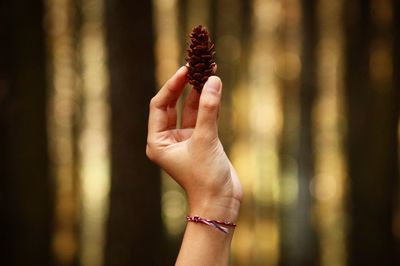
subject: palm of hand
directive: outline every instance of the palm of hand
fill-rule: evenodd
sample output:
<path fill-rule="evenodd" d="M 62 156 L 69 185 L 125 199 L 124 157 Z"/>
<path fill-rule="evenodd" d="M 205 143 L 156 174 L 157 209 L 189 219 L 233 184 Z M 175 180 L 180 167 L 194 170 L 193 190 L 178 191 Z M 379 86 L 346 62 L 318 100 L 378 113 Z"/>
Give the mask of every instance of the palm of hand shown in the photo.
<path fill-rule="evenodd" d="M 236 173 L 227 157 L 219 140 L 207 141 L 193 135 L 194 128 L 188 128 L 184 129 L 174 129 L 160 132 L 157 145 L 164 155 L 156 162 L 186 190 L 191 192 L 187 194 L 220 193 L 231 193 L 237 198 L 241 198 L 241 188 Z"/>

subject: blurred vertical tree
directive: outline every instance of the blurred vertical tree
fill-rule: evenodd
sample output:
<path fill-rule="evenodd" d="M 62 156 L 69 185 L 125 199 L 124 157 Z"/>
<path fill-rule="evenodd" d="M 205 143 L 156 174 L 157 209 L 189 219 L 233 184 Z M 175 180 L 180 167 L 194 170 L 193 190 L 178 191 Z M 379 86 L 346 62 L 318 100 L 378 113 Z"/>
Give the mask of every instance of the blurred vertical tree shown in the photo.
<path fill-rule="evenodd" d="M 280 79 L 282 108 L 283 108 L 284 121 L 280 143 L 280 164 L 282 193 L 280 213 L 280 231 L 281 235 L 279 265 L 319 265 L 317 238 L 312 219 L 313 198 L 310 192 L 310 185 L 314 177 L 314 144 L 313 111 L 317 90 L 317 43 L 318 39 L 317 8 L 318 1 L 312 0 L 304 0 L 302 1 L 284 1 L 285 10 L 283 28 L 280 34 L 282 61 L 277 72 Z M 296 69 L 296 61 L 298 57 L 301 61 L 301 72 L 297 76 Z M 297 188 L 294 199 L 287 195 L 292 194 L 293 186 Z M 292 183 L 295 178 L 297 186 Z M 298 45 L 300 37 L 302 42 Z"/>
<path fill-rule="evenodd" d="M 163 246 L 163 236 L 161 219 L 160 194 L 160 174 L 158 168 L 146 158 L 145 151 L 147 130 L 148 104 L 155 91 L 153 44 L 152 13 L 151 1 L 106 0 L 105 4 L 109 70 L 110 77 L 111 115 L 111 178 L 110 204 L 105 259 L 105 265 L 164 265 Z"/>
<path fill-rule="evenodd" d="M 390 24 L 390 15 L 384 19 L 389 19 L 389 23 L 376 23 L 376 18 L 382 10 L 372 9 L 373 0 L 358 0 L 356 1 L 345 1 L 344 9 L 345 35 L 345 83 L 347 114 L 347 150 L 350 187 L 349 196 L 349 234 L 348 261 L 349 265 L 399 265 L 400 252 L 395 250 L 392 226 L 394 215 L 394 202 L 397 198 L 398 166 L 398 144 L 397 137 L 399 98 L 399 84 L 394 85 L 392 75 L 396 77 L 400 74 L 392 71 L 391 60 L 387 63 L 382 63 L 385 58 L 391 58 L 394 24 Z M 399 49 L 398 40 L 395 49 Z"/>
<path fill-rule="evenodd" d="M 393 38 L 393 71 L 392 69 L 393 76 L 393 80 L 394 98 L 399 99 L 400 97 L 400 26 L 399 28 L 400 22 L 400 1 L 396 0 L 392 0 L 393 9 L 393 23 L 394 27 Z M 400 255 L 400 237 L 397 231 L 397 237 L 395 247 L 395 252 Z M 397 211 L 397 217 L 400 213 L 400 198 L 399 191 L 397 191 L 397 205 L 396 203 Z M 400 100 L 397 100 L 397 118 L 399 124 L 400 122 Z M 397 154 L 398 156 L 392 159 L 398 162 L 398 170 L 400 167 L 400 160 L 399 155 L 400 151 L 398 149 Z M 397 186 L 399 189 L 400 178 L 400 174 L 397 173 Z M 400 149 L 400 139 L 396 146 Z M 398 256 L 398 264 L 400 264 L 400 259 Z M 400 126 L 398 125 L 398 131 Z M 396 133 L 400 134 L 400 132 Z M 398 226 L 397 230 L 399 230 Z"/>
<path fill-rule="evenodd" d="M 296 265 L 299 256 L 296 252 L 301 241 L 297 238 L 299 227 L 297 215 L 297 197 L 288 197 L 293 182 L 298 184 L 298 168 L 295 159 L 298 153 L 298 146 L 299 138 L 297 133 L 299 130 L 299 99 L 300 75 L 290 72 L 296 59 L 300 59 L 300 53 L 301 43 L 299 40 L 301 27 L 299 22 L 301 18 L 299 5 L 298 1 L 283 1 L 284 15 L 282 26 L 283 28 L 279 33 L 279 37 L 282 44 L 280 47 L 282 53 L 281 57 L 286 58 L 280 64 L 278 72 L 279 82 L 281 89 L 281 96 L 282 112 L 284 119 L 280 141 L 279 151 L 280 161 L 280 183 L 282 192 L 280 210 L 280 217 L 279 221 L 280 225 L 280 244 L 279 265 L 283 266 L 288 265 Z M 294 17 L 299 19 L 292 19 Z"/>
<path fill-rule="evenodd" d="M 188 24 L 187 26 L 188 20 L 188 16 L 187 12 L 188 6 L 188 0 L 177 0 L 178 12 L 178 32 L 179 40 L 181 44 L 182 45 L 180 50 L 182 55 L 182 63 L 184 63 L 183 59 L 186 52 L 188 40 L 188 35 L 189 33 L 187 32 Z"/>
<path fill-rule="evenodd" d="M 2 0 L 0 4 L 0 150 L 0 211 L 1 215 L 0 224 L 0 265 L 51 265 L 51 259 L 50 242 L 51 238 L 52 196 L 50 177 L 48 173 L 48 161 L 46 135 L 46 101 L 45 36 L 43 28 L 43 3 L 39 0 Z"/>
<path fill-rule="evenodd" d="M 317 13 L 316 9 L 318 0 L 301 0 L 301 7 L 302 16 L 301 30 L 303 41 L 301 49 L 301 58 L 302 66 L 300 75 L 299 109 L 300 107 L 299 128 L 299 145 L 297 157 L 298 167 L 299 189 L 296 209 L 295 211 L 297 228 L 296 232 L 297 236 L 296 250 L 294 254 L 294 261 L 288 265 L 318 265 L 317 240 L 312 221 L 312 211 L 313 199 L 310 192 L 310 185 L 314 175 L 314 142 L 312 116 L 317 89 L 317 46 L 318 36 Z"/>

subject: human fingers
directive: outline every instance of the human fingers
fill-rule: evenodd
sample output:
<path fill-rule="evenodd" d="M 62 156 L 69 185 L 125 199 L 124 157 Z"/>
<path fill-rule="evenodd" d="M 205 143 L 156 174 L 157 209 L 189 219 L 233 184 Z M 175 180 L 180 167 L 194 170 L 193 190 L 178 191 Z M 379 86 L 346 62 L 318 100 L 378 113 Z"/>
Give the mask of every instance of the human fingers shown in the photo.
<path fill-rule="evenodd" d="M 172 126 L 176 124 L 176 111 L 175 107 L 178 100 L 184 88 L 186 81 L 187 68 L 183 66 L 172 76 L 152 99 L 150 103 L 149 125 L 148 126 L 149 135 L 153 133 L 160 132 L 164 131 L 168 129 Z"/>
<path fill-rule="evenodd" d="M 198 113 L 200 95 L 196 90 L 192 89 L 186 98 L 183 109 L 182 116 L 182 128 L 192 128 L 195 126 L 197 117 L 197 111 Z"/>
<path fill-rule="evenodd" d="M 217 122 L 222 90 L 222 83 L 219 77 L 215 76 L 211 76 L 205 84 L 200 97 L 199 106 L 196 124 L 195 129 L 193 135 L 196 138 L 200 138 L 204 139 L 208 141 L 218 138 L 218 126 Z"/>

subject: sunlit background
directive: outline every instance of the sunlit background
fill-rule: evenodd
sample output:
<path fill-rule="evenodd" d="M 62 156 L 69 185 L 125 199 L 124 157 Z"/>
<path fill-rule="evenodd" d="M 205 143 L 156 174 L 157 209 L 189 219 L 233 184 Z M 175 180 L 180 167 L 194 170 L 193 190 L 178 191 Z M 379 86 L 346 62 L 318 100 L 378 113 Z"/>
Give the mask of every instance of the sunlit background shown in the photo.
<path fill-rule="evenodd" d="M 149 87 L 136 88 L 129 94 L 140 113 L 131 113 L 133 132 L 146 132 L 145 124 L 138 122 L 147 119 L 148 99 L 184 62 L 189 31 L 199 23 L 207 27 L 216 45 L 218 72 L 224 83 L 223 105 L 220 116 L 220 136 L 225 148 L 239 175 L 245 194 L 232 247 L 231 265 L 396 265 L 400 260 L 400 244 L 399 153 L 400 128 L 399 117 L 399 40 L 399 4 L 394 0 L 347 1 L 317 0 L 152 0 L 149 10 L 147 1 L 129 4 L 124 12 L 123 4 L 113 6 L 112 1 L 90 0 L 45 0 L 43 4 L 43 20 L 47 93 L 46 107 L 48 162 L 52 200 L 50 247 L 51 265 L 137 265 L 134 257 L 116 264 L 110 263 L 119 249 L 123 258 L 126 249 L 140 247 L 135 238 L 125 239 L 113 250 L 107 243 L 108 235 L 115 234 L 113 228 L 126 218 L 109 214 L 117 203 L 127 212 L 140 213 L 130 199 L 122 197 L 110 203 L 113 180 L 128 182 L 113 171 L 112 158 L 119 151 L 112 136 L 115 128 L 124 131 L 124 125 L 110 126 L 119 116 L 109 97 L 116 84 L 130 85 L 120 76 L 113 78 L 109 68 L 121 65 L 115 72 L 141 68 L 153 72 L 153 80 L 147 83 L 147 77 L 131 75 L 140 84 L 154 84 Z M 141 176 L 143 170 L 126 170 L 141 181 L 132 181 L 132 187 L 148 183 L 133 191 L 144 194 L 157 183 L 161 193 L 154 204 L 144 199 L 142 209 L 162 210 L 157 216 L 162 241 L 151 250 L 143 250 L 144 257 L 153 254 L 167 265 L 172 264 L 177 253 L 186 223 L 187 206 L 184 191 L 164 173 L 155 170 L 156 176 Z M 132 51 L 124 62 L 113 61 L 113 55 L 125 38 L 115 39 L 106 36 L 110 30 L 130 35 L 126 40 L 141 43 L 139 31 L 152 33 L 147 48 L 154 58 L 131 60 Z M 146 139 L 139 133 L 130 137 L 144 144 L 128 149 L 137 159 L 144 156 Z M 129 21 L 129 8 L 136 8 L 153 23 L 143 23 L 134 18 Z M 134 224 L 148 231 L 157 226 L 138 215 Z M 364 253 L 377 257 L 381 264 L 360 264 Z M 122 15 L 120 25 L 117 17 L 108 20 L 105 16 Z M 3 97 L 0 83 L 0 112 Z M 132 161 L 130 166 L 143 165 L 138 161 Z M 133 28 L 120 29 L 131 22 Z M 119 225 L 129 227 L 129 219 Z M 386 215 L 382 224 L 379 220 L 380 216 Z M 149 163 L 148 169 L 158 169 Z M 362 245 L 366 239 L 373 243 Z"/>

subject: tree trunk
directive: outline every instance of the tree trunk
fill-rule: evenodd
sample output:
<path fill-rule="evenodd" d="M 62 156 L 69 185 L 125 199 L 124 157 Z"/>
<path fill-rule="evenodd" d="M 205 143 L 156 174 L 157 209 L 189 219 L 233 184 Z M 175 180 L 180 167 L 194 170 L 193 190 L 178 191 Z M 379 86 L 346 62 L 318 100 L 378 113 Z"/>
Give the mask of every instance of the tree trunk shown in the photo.
<path fill-rule="evenodd" d="M 145 153 L 147 131 L 148 105 L 151 98 L 155 93 L 153 46 L 152 13 L 151 1 L 121 1 L 105 0 L 108 57 L 110 74 L 111 118 L 111 180 L 110 203 L 105 260 L 105 265 L 163 265 L 163 235 L 161 219 L 160 194 L 160 174 L 158 168 L 147 159 Z"/>
<path fill-rule="evenodd" d="M 300 75 L 299 100 L 298 148 L 296 152 L 296 157 L 298 168 L 298 193 L 296 201 L 290 213 L 291 221 L 287 221 L 291 227 L 292 236 L 286 236 L 291 239 L 290 243 L 286 243 L 288 250 L 285 250 L 288 256 L 282 255 L 280 265 L 297 265 L 301 266 L 318 265 L 318 254 L 316 234 L 312 221 L 313 199 L 310 192 L 310 184 L 314 176 L 314 150 L 312 113 L 316 96 L 317 86 L 317 51 L 318 31 L 316 18 L 317 10 L 316 12 L 317 0 L 303 0 L 301 3 L 301 32 L 303 37 L 301 51 L 301 58 L 302 66 Z"/>
<path fill-rule="evenodd" d="M 312 213 L 313 199 L 310 193 L 310 184 L 314 176 L 314 150 L 312 112 L 316 96 L 317 76 L 317 54 L 316 47 L 318 38 L 317 34 L 316 7 L 316 0 L 303 0 L 301 3 L 301 32 L 303 37 L 301 51 L 301 59 L 302 65 L 299 83 L 299 94 L 295 96 L 296 90 L 296 84 L 290 82 L 282 83 L 287 87 L 283 94 L 283 100 L 288 102 L 284 106 L 286 115 L 290 115 L 289 110 L 298 107 L 299 111 L 298 117 L 292 116 L 285 117 L 289 123 L 285 123 L 284 133 L 281 142 L 282 169 L 286 168 L 290 169 L 291 164 L 290 157 L 295 156 L 297 161 L 297 171 L 298 193 L 294 204 L 282 207 L 281 219 L 282 233 L 281 253 L 279 265 L 318 265 L 318 249 L 315 230 L 312 221 Z M 293 125 L 298 120 L 298 126 L 297 137 L 290 133 Z M 293 100 L 298 100 L 298 104 L 289 104 Z M 299 143 L 297 147 L 292 147 L 295 142 Z"/>
<path fill-rule="evenodd" d="M 350 222 L 349 227 L 348 265 L 398 265 L 399 252 L 395 252 L 392 225 L 394 214 L 394 201 L 397 197 L 398 167 L 398 151 L 397 132 L 399 97 L 398 88 L 394 87 L 392 80 L 383 80 L 375 74 L 371 56 L 376 48 L 373 44 L 374 38 L 378 37 L 385 42 L 391 42 L 391 37 L 382 36 L 379 29 L 372 24 L 371 7 L 369 0 L 345 1 L 345 81 L 347 112 L 347 150 L 350 187 L 349 196 L 349 210 Z M 392 72 L 397 77 L 398 72 Z"/>
<path fill-rule="evenodd" d="M 392 0 L 393 11 L 393 37 L 393 72 L 393 90 L 394 88 L 393 98 L 397 99 L 397 120 L 400 124 L 400 75 L 400 28 L 398 25 L 400 25 L 400 1 L 396 0 Z M 397 237 L 395 245 L 395 253 L 398 256 L 395 258 L 397 265 L 400 265 L 400 244 L 399 227 L 397 227 Z M 397 158 L 395 153 L 394 156 L 394 163 L 398 162 L 398 170 L 400 166 L 399 152 L 400 146 L 400 140 L 397 143 Z M 400 198 L 399 191 L 396 191 L 397 201 L 395 204 L 397 208 L 397 218 L 400 214 Z M 397 171 L 397 187 L 399 190 L 399 181 L 400 175 Z M 399 134 L 400 132 L 396 132 Z M 399 124 L 398 129 L 399 131 Z"/>
<path fill-rule="evenodd" d="M 51 265 L 50 244 L 51 240 L 52 194 L 50 178 L 48 172 L 47 138 L 46 133 L 46 102 L 45 35 L 43 29 L 43 2 L 30 0 L 31 1 L 2 0 L 0 4 L 0 150 L 0 196 L 1 204 L 0 211 L 1 215 L 0 224 L 0 265 Z"/>
<path fill-rule="evenodd" d="M 280 64 L 278 73 L 280 88 L 282 111 L 284 121 L 279 144 L 280 170 L 280 183 L 282 194 L 279 209 L 280 216 L 279 221 L 280 239 L 279 266 L 296 265 L 296 251 L 299 245 L 299 241 L 294 236 L 299 229 L 296 215 L 297 203 L 297 198 L 288 196 L 292 194 L 291 187 L 294 182 L 298 183 L 298 174 L 295 162 L 298 152 L 298 147 L 299 137 L 297 133 L 299 130 L 299 114 L 300 104 L 299 99 L 300 79 L 300 75 L 294 75 L 288 72 L 288 63 Z M 298 55 L 300 52 L 301 43 L 299 39 L 300 26 L 298 22 L 290 18 L 290 11 L 293 10 L 300 13 L 302 11 L 294 6 L 294 1 L 286 1 L 282 3 L 285 10 L 282 29 L 279 33 L 279 42 L 282 43 L 280 52 L 282 57 L 289 53 Z"/>

